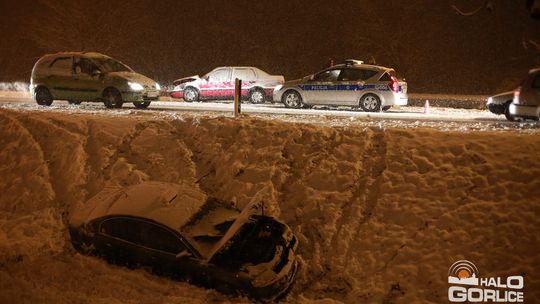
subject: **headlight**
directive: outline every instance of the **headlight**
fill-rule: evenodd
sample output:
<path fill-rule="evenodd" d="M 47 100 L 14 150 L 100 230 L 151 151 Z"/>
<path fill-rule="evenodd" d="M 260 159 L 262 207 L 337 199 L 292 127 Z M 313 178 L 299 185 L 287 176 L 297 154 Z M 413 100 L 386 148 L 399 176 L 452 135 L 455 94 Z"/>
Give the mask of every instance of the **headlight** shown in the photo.
<path fill-rule="evenodd" d="M 487 103 L 492 103 L 493 101 L 493 99 L 494 98 L 490 97 L 487 99 Z"/>
<path fill-rule="evenodd" d="M 280 84 L 281 85 L 277 85 L 274 89 L 274 91 L 278 91 L 284 86 Z"/>
<path fill-rule="evenodd" d="M 157 90 L 161 90 L 161 88 L 159 84 L 157 83 L 156 82 L 155 87 Z"/>
<path fill-rule="evenodd" d="M 130 85 L 131 90 L 136 91 L 142 91 L 144 89 L 142 85 L 138 83 L 130 82 L 128 82 L 129 87 Z"/>

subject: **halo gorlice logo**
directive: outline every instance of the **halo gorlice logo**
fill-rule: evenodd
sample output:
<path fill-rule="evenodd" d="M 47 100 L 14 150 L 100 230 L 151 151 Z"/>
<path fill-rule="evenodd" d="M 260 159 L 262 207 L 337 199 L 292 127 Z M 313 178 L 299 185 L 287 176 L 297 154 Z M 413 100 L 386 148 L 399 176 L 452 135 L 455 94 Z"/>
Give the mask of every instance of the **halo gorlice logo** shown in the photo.
<path fill-rule="evenodd" d="M 450 302 L 474 302 L 521 303 L 525 300 L 523 291 L 524 283 L 524 276 L 508 276 L 505 281 L 499 277 L 491 277 L 483 278 L 479 277 L 479 273 L 475 264 L 467 260 L 460 260 L 451 265 L 448 274 L 448 283 L 452 285 L 448 288 L 448 298 Z"/>

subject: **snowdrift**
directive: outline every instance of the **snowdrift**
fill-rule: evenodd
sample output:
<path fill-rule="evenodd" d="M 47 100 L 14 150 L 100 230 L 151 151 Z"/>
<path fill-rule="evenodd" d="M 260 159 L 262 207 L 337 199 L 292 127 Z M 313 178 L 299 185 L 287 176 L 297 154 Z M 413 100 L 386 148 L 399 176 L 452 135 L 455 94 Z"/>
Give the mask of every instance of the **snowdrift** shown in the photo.
<path fill-rule="evenodd" d="M 140 117 L 0 110 L 0 303 L 177 303 L 250 302 L 244 298 L 231 298 L 214 291 L 154 276 L 142 270 L 132 270 L 110 265 L 96 258 L 79 255 L 71 248 L 65 222 L 68 214 L 107 185 L 129 185 L 148 180 L 189 183 L 209 194 L 232 202 L 241 209 L 259 189 L 269 186 L 271 194 L 269 211 L 292 227 L 299 238 L 302 269 L 290 294 L 284 301 L 296 303 L 332 302 L 437 303 L 446 302 L 448 267 L 457 260 L 468 259 L 476 264 L 482 276 L 524 275 L 526 302 L 540 302 L 540 254 L 540 159 L 540 137 L 536 134 L 516 134 L 508 132 L 462 132 L 428 129 L 337 128 L 249 118 L 189 118 L 162 120 Z"/>

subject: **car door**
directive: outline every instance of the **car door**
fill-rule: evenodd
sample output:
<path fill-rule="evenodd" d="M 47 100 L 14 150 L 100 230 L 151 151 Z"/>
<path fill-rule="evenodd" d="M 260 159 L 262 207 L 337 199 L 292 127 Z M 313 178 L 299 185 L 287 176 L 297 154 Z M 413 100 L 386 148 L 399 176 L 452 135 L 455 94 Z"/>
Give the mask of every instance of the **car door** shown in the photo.
<path fill-rule="evenodd" d="M 322 71 L 316 74 L 310 79 L 305 83 L 300 85 L 307 103 L 312 104 L 334 104 L 336 97 L 337 82 L 339 75 L 341 71 L 341 68 L 334 68 Z"/>
<path fill-rule="evenodd" d="M 120 264 L 137 265 L 143 265 L 147 263 L 145 253 L 137 243 L 140 238 L 140 226 L 129 217 L 110 217 L 100 222 L 97 228 L 98 232 L 94 237 L 94 241 L 97 251 L 108 260 Z"/>
<path fill-rule="evenodd" d="M 248 90 L 254 85 L 257 79 L 257 76 L 254 70 L 250 68 L 236 67 L 237 68 L 233 68 L 233 72 L 232 81 L 236 81 L 234 80 L 238 78 L 238 79 L 242 80 L 242 94 L 243 96 L 247 95 Z M 234 97 L 234 90 L 232 96 Z"/>
<path fill-rule="evenodd" d="M 94 73 L 98 68 L 90 59 L 79 56 L 74 56 L 73 75 L 73 81 L 76 94 L 77 92 L 76 100 L 94 100 L 100 97 L 101 90 L 100 89 L 100 85 L 99 76 Z"/>
<path fill-rule="evenodd" d="M 182 239 L 179 234 L 163 225 L 144 219 L 131 217 L 113 217 L 102 221 L 99 227 L 99 233 L 96 237 L 99 250 L 106 257 L 122 264 L 127 264 L 152 268 L 153 271 L 162 274 L 174 276 L 186 273 L 193 272 L 193 268 L 197 263 L 194 262 L 195 258 Z"/>
<path fill-rule="evenodd" d="M 74 85 L 72 77 L 73 71 L 73 56 L 59 56 L 53 60 L 49 66 L 49 73 L 47 81 L 50 85 L 51 92 L 55 99 L 70 99 L 73 95 L 74 89 Z"/>
<path fill-rule="evenodd" d="M 338 86 L 336 90 L 336 98 L 338 99 L 336 104 L 343 105 L 348 105 L 352 106 L 357 105 L 365 87 L 366 87 L 366 81 L 377 74 L 377 71 L 367 69 L 357 68 L 349 67 L 351 68 L 344 68 L 340 74 L 338 80 Z"/>
<path fill-rule="evenodd" d="M 138 244 L 148 249 L 149 257 L 149 264 L 155 272 L 168 275 L 191 272 L 190 267 L 191 263 L 187 263 L 189 258 L 193 258 L 191 251 L 187 247 L 179 235 L 174 231 L 163 225 L 148 221 L 140 220 L 139 224 L 141 228 L 140 241 L 139 239 Z"/>
<path fill-rule="evenodd" d="M 201 86 L 201 95 L 204 97 L 220 99 L 224 99 L 233 96 L 234 92 L 234 84 L 231 84 L 231 68 L 219 68 L 209 73 L 205 86 Z"/>

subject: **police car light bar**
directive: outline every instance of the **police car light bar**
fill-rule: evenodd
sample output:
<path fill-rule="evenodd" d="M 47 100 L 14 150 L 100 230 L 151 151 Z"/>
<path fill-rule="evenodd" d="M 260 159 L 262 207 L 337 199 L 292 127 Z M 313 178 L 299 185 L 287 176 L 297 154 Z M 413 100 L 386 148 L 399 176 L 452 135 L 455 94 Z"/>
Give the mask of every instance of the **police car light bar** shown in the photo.
<path fill-rule="evenodd" d="M 364 63 L 364 62 L 360 60 L 348 59 L 346 61 L 345 59 L 345 64 L 350 65 L 359 65 Z"/>

